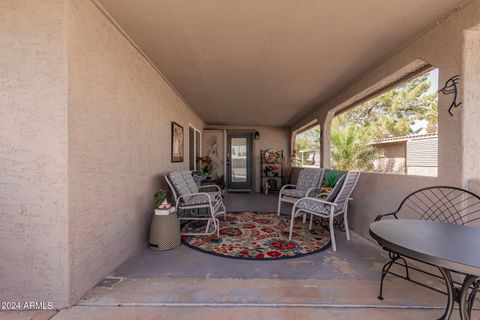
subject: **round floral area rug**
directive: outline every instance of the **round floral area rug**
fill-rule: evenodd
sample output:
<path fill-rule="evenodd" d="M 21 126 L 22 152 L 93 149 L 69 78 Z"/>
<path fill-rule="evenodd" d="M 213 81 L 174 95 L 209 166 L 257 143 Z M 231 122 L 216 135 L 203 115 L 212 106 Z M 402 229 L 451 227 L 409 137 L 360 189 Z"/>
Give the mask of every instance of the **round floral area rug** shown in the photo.
<path fill-rule="evenodd" d="M 220 216 L 220 238 L 215 235 L 205 236 L 182 236 L 182 243 L 199 251 L 215 255 L 231 258 L 253 260 L 268 260 L 294 258 L 319 252 L 330 247 L 330 233 L 319 224 L 314 224 L 312 230 L 308 231 L 308 223 L 303 223 L 301 217 L 295 220 L 292 240 L 288 240 L 290 217 L 286 216 L 279 216 L 275 213 L 267 212 L 229 212 L 226 219 Z M 182 226 L 182 232 L 203 232 L 206 224 L 202 221 L 192 221 Z"/>

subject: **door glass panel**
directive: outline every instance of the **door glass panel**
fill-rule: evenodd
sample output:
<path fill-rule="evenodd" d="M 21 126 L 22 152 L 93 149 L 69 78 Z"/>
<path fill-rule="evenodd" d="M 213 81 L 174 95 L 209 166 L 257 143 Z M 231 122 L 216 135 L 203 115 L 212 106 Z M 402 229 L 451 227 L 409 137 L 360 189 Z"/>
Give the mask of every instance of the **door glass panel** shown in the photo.
<path fill-rule="evenodd" d="M 232 138 L 231 141 L 231 182 L 247 182 L 247 161 L 248 157 L 247 150 L 247 138 L 241 137 L 237 138 Z"/>

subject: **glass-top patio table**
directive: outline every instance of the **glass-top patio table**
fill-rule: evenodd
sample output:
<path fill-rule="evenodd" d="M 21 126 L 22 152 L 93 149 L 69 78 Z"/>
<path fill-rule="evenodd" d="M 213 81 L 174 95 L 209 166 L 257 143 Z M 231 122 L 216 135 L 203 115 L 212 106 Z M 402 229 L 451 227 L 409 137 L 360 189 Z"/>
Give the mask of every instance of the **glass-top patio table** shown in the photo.
<path fill-rule="evenodd" d="M 373 222 L 370 226 L 370 235 L 383 247 L 389 251 L 438 267 L 446 283 L 448 300 L 445 312 L 441 319 L 449 319 L 453 310 L 455 301 L 459 303 L 461 319 L 470 319 L 471 310 L 477 289 L 468 294 L 469 289 L 477 280 L 480 275 L 480 228 L 431 221 L 403 219 L 403 220 L 392 219 Z M 461 288 L 456 288 L 452 280 L 451 271 L 466 274 Z"/>

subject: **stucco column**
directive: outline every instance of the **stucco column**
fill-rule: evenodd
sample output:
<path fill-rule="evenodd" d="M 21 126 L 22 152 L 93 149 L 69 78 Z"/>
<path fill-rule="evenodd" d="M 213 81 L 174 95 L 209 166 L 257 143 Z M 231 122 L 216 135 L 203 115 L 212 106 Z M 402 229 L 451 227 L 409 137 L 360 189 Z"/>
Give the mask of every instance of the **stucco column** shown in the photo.
<path fill-rule="evenodd" d="M 56 0 L 34 1 L 2 0 L 0 20 L 0 63 L 2 71 L 0 75 L 0 134 L 2 142 L 0 146 L 0 214 L 2 218 L 0 225 L 0 301 L 20 303 L 20 309 L 33 302 L 46 307 L 61 308 L 69 305 L 68 213 L 67 194 L 67 157 L 68 151 L 67 106 L 68 101 L 65 34 L 64 29 L 64 2 Z"/>
<path fill-rule="evenodd" d="M 322 152 L 321 153 L 321 160 L 322 168 L 331 168 L 330 158 L 331 160 L 331 127 L 333 119 L 335 115 L 335 112 L 329 111 L 320 118 L 319 121 L 322 125 L 321 126 L 322 131 L 321 148 Z"/>
<path fill-rule="evenodd" d="M 467 186 L 470 180 L 480 178 L 480 128 L 478 124 L 480 123 L 480 31 L 474 30 L 468 30 L 463 33 L 464 40 L 463 53 L 463 105 L 460 107 L 463 108 L 463 182 Z"/>

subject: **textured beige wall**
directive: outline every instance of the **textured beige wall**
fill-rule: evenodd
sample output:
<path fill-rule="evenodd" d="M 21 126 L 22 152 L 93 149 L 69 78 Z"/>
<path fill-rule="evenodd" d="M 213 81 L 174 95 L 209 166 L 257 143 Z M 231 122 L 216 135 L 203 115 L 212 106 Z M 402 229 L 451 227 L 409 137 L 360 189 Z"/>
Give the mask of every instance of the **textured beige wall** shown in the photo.
<path fill-rule="evenodd" d="M 362 197 L 357 197 L 350 213 L 355 217 L 351 226 L 366 235 L 367 228 L 375 214 L 387 211 L 399 200 L 399 196 L 404 196 L 409 192 L 417 188 L 421 183 L 454 185 L 467 187 L 465 181 L 471 178 L 480 177 L 480 170 L 476 167 L 478 162 L 478 124 L 478 90 L 464 88 L 464 81 L 460 86 L 460 100 L 463 101 L 463 89 L 468 89 L 463 106 L 454 110 L 455 116 L 451 117 L 447 112 L 453 96 L 439 95 L 439 157 L 438 178 L 422 178 L 411 176 L 380 175 L 375 173 L 364 173 L 360 179 L 357 193 L 361 193 Z M 455 75 L 463 73 L 472 88 L 478 87 L 478 70 L 464 71 L 465 55 L 464 31 L 476 27 L 480 22 L 480 0 L 474 0 L 462 9 L 455 12 L 440 24 L 411 42 L 357 81 L 332 98 L 325 104 L 291 128 L 291 132 L 316 118 L 325 130 L 329 131 L 330 111 L 346 107 L 356 97 L 360 97 L 372 87 L 379 83 L 387 82 L 389 77 L 419 59 L 427 62 L 439 69 L 439 87 L 443 86 L 447 79 Z M 463 110 L 470 110 L 471 120 L 466 120 L 469 124 L 462 129 Z M 325 144 L 323 150 L 325 155 L 329 154 L 328 132 L 324 132 Z M 478 51 L 470 51 L 471 59 L 478 66 Z M 468 144 L 477 151 L 473 153 L 467 148 Z M 473 35 L 469 45 L 477 41 Z M 472 160 L 464 164 L 463 157 Z M 465 165 L 470 165 L 470 169 L 466 169 Z M 327 159 L 323 164 L 330 164 Z"/>
<path fill-rule="evenodd" d="M 279 150 L 283 150 L 285 157 L 288 157 L 290 153 L 290 145 L 289 134 L 288 129 L 284 128 L 268 127 L 260 127 L 255 130 L 258 130 L 260 134 L 260 140 L 254 140 L 255 154 L 254 160 L 255 162 L 255 187 L 256 192 L 260 192 L 261 190 L 260 182 L 261 170 L 260 160 L 261 154 L 260 150 L 270 149 Z"/>
<path fill-rule="evenodd" d="M 247 131 L 252 132 L 259 131 L 260 136 L 260 140 L 254 140 L 254 178 L 255 192 L 261 192 L 260 181 L 261 172 L 260 163 L 261 150 L 269 149 L 284 150 L 284 154 L 288 157 L 290 147 L 289 132 L 288 128 L 278 127 L 267 127 L 269 126 L 261 127 L 235 126 L 208 126 L 209 129 L 224 129 L 234 131 Z"/>
<path fill-rule="evenodd" d="M 152 196 L 163 180 L 162 174 L 170 170 L 188 168 L 188 122 L 202 131 L 203 124 L 150 65 L 99 10 L 88 0 L 70 0 L 68 9 L 69 113 L 69 203 L 70 207 L 71 297 L 72 303 L 125 259 L 146 243 L 147 229 L 153 208 Z M 170 160 L 170 139 L 171 121 L 175 121 L 185 128 L 185 162 L 172 164 Z"/>
<path fill-rule="evenodd" d="M 471 179 L 476 179 L 480 178 L 480 125 L 480 56 L 480 31 L 473 29 L 464 32 L 464 42 L 463 53 L 464 57 L 463 68 L 464 94 L 463 100 L 464 104 L 462 107 L 464 115 L 463 120 L 463 174 L 465 183 Z"/>
<path fill-rule="evenodd" d="M 24 301 L 53 302 L 56 308 L 68 305 L 68 220 L 66 196 L 67 192 L 67 98 L 65 39 L 63 27 L 64 9 L 63 0 L 28 1 L 2 0 L 0 6 L 0 171 L 0 181 L 0 301 Z"/>
<path fill-rule="evenodd" d="M 431 185 L 436 184 L 436 179 L 431 177 L 414 176 L 410 176 L 399 174 L 377 173 L 362 173 L 352 196 L 354 200 L 350 202 L 349 211 L 349 225 L 358 232 L 369 238 L 368 228 L 378 214 L 391 212 L 397 209 L 402 199 L 412 191 Z"/>

